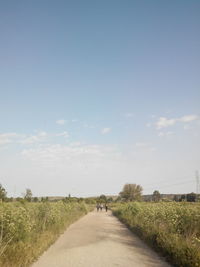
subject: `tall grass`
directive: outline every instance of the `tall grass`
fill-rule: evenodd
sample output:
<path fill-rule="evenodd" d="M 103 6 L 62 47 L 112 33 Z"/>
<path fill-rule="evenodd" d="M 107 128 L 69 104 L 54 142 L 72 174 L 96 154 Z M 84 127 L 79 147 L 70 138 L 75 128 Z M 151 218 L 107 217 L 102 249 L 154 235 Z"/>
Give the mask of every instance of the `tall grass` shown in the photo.
<path fill-rule="evenodd" d="M 191 267 L 200 267 L 200 203 L 193 204 L 185 203 L 135 203 L 117 205 L 113 210 L 114 214 L 122 221 L 128 225 L 130 229 L 138 234 L 141 238 L 145 240 L 153 247 L 162 253 L 174 266 Z"/>
<path fill-rule="evenodd" d="M 81 216 L 87 213 L 87 206 L 83 203 L 71 203 L 67 204 L 61 201 L 54 203 L 25 203 L 23 204 L 18 202 L 12 203 L 0 203 L 0 266 L 9 267 L 25 267 L 30 265 L 49 245 L 53 243 L 61 232 L 70 224 L 76 220 Z"/>

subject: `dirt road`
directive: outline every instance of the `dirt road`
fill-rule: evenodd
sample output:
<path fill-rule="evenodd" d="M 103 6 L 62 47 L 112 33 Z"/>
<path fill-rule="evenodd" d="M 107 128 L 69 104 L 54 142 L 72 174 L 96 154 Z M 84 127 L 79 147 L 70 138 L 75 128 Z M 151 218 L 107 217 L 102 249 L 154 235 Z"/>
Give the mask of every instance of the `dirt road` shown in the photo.
<path fill-rule="evenodd" d="M 93 211 L 69 227 L 65 232 L 39 259 L 32 267 L 112 267 L 116 266 L 121 267 L 165 267 L 170 266 L 154 252 L 150 249 L 140 240 L 133 234 L 109 212 L 104 211 L 100 212 Z"/>

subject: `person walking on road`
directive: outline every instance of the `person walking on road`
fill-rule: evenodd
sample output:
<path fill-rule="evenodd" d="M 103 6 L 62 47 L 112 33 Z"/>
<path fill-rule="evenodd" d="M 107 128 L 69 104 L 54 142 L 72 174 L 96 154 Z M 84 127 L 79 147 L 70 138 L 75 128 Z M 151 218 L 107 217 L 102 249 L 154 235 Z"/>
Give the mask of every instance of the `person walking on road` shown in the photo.
<path fill-rule="evenodd" d="M 107 213 L 108 207 L 106 203 L 105 202 L 105 209 Z"/>
<path fill-rule="evenodd" d="M 101 212 L 103 208 L 103 205 L 101 203 L 100 206 Z"/>
<path fill-rule="evenodd" d="M 100 208 L 100 204 L 98 203 L 97 202 L 96 209 L 97 207 L 97 212 L 98 212 Z"/>

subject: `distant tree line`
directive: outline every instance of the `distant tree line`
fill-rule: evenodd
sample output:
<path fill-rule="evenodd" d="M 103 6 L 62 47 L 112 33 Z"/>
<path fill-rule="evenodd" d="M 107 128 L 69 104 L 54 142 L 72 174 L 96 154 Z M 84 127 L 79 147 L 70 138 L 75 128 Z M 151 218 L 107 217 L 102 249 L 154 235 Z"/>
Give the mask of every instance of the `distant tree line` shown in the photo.
<path fill-rule="evenodd" d="M 25 192 L 22 197 L 12 198 L 14 197 L 7 197 L 7 193 L 4 187 L 0 183 L 0 201 L 9 202 L 15 201 L 26 202 L 46 202 L 50 201 L 52 202 L 56 201 L 61 200 L 65 202 L 77 202 L 79 203 L 84 201 L 86 204 L 105 203 L 121 202 L 138 201 L 151 201 L 155 202 L 164 201 L 176 201 L 180 202 L 182 201 L 193 202 L 200 201 L 200 195 L 193 193 L 178 195 L 172 195 L 174 199 L 164 198 L 163 195 L 157 190 L 155 190 L 152 195 L 149 195 L 148 199 L 144 199 L 142 195 L 143 189 L 141 185 L 134 184 L 130 184 L 126 183 L 123 187 L 122 191 L 115 197 L 107 196 L 103 194 L 98 197 L 92 197 L 84 198 L 72 197 L 70 194 L 66 197 L 57 199 L 52 197 L 34 197 L 30 188 L 27 188 Z"/>

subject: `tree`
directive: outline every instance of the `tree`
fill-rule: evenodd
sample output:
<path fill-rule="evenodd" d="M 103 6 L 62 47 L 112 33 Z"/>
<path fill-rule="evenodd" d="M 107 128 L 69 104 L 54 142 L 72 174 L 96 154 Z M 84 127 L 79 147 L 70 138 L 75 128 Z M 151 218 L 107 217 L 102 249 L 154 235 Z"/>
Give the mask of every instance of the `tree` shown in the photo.
<path fill-rule="evenodd" d="M 123 188 L 122 192 L 120 192 L 120 196 L 127 201 L 137 201 L 141 200 L 142 193 L 143 189 L 140 185 L 134 184 L 125 184 Z"/>
<path fill-rule="evenodd" d="M 182 194 L 180 198 L 180 201 L 185 201 L 186 199 L 186 195 L 184 194 Z"/>
<path fill-rule="evenodd" d="M 38 202 L 39 201 L 38 197 L 34 197 L 33 200 L 34 202 Z"/>
<path fill-rule="evenodd" d="M 174 195 L 173 200 L 177 202 L 180 201 L 180 196 L 176 195 Z"/>
<path fill-rule="evenodd" d="M 32 193 L 31 189 L 27 188 L 26 191 L 24 198 L 26 200 L 30 202 L 32 198 Z"/>
<path fill-rule="evenodd" d="M 161 195 L 159 191 L 157 190 L 156 189 L 153 193 L 152 198 L 153 201 L 158 202 L 161 200 Z"/>
<path fill-rule="evenodd" d="M 17 197 L 16 200 L 17 201 L 23 204 L 25 203 L 25 202 L 24 198 L 20 197 Z"/>
<path fill-rule="evenodd" d="M 122 200 L 121 196 L 118 196 L 115 200 L 115 202 L 120 202 Z"/>
<path fill-rule="evenodd" d="M 48 202 L 49 201 L 49 197 L 47 196 L 45 197 L 41 197 L 41 202 Z M 52 201 L 57 201 L 55 199 Z"/>
<path fill-rule="evenodd" d="M 186 198 L 188 202 L 195 202 L 196 200 L 196 194 L 192 192 L 192 193 L 186 195 Z"/>
<path fill-rule="evenodd" d="M 113 198 L 111 197 L 110 196 L 107 200 L 108 203 L 112 203 L 113 202 Z"/>
<path fill-rule="evenodd" d="M 96 199 L 94 198 L 85 198 L 84 200 L 86 204 L 96 204 Z"/>
<path fill-rule="evenodd" d="M 105 202 L 106 204 L 107 200 L 106 196 L 102 194 L 101 196 L 100 194 L 99 201 L 101 202 Z"/>
<path fill-rule="evenodd" d="M 6 199 L 7 193 L 4 187 L 0 184 L 0 199 L 3 201 Z"/>

